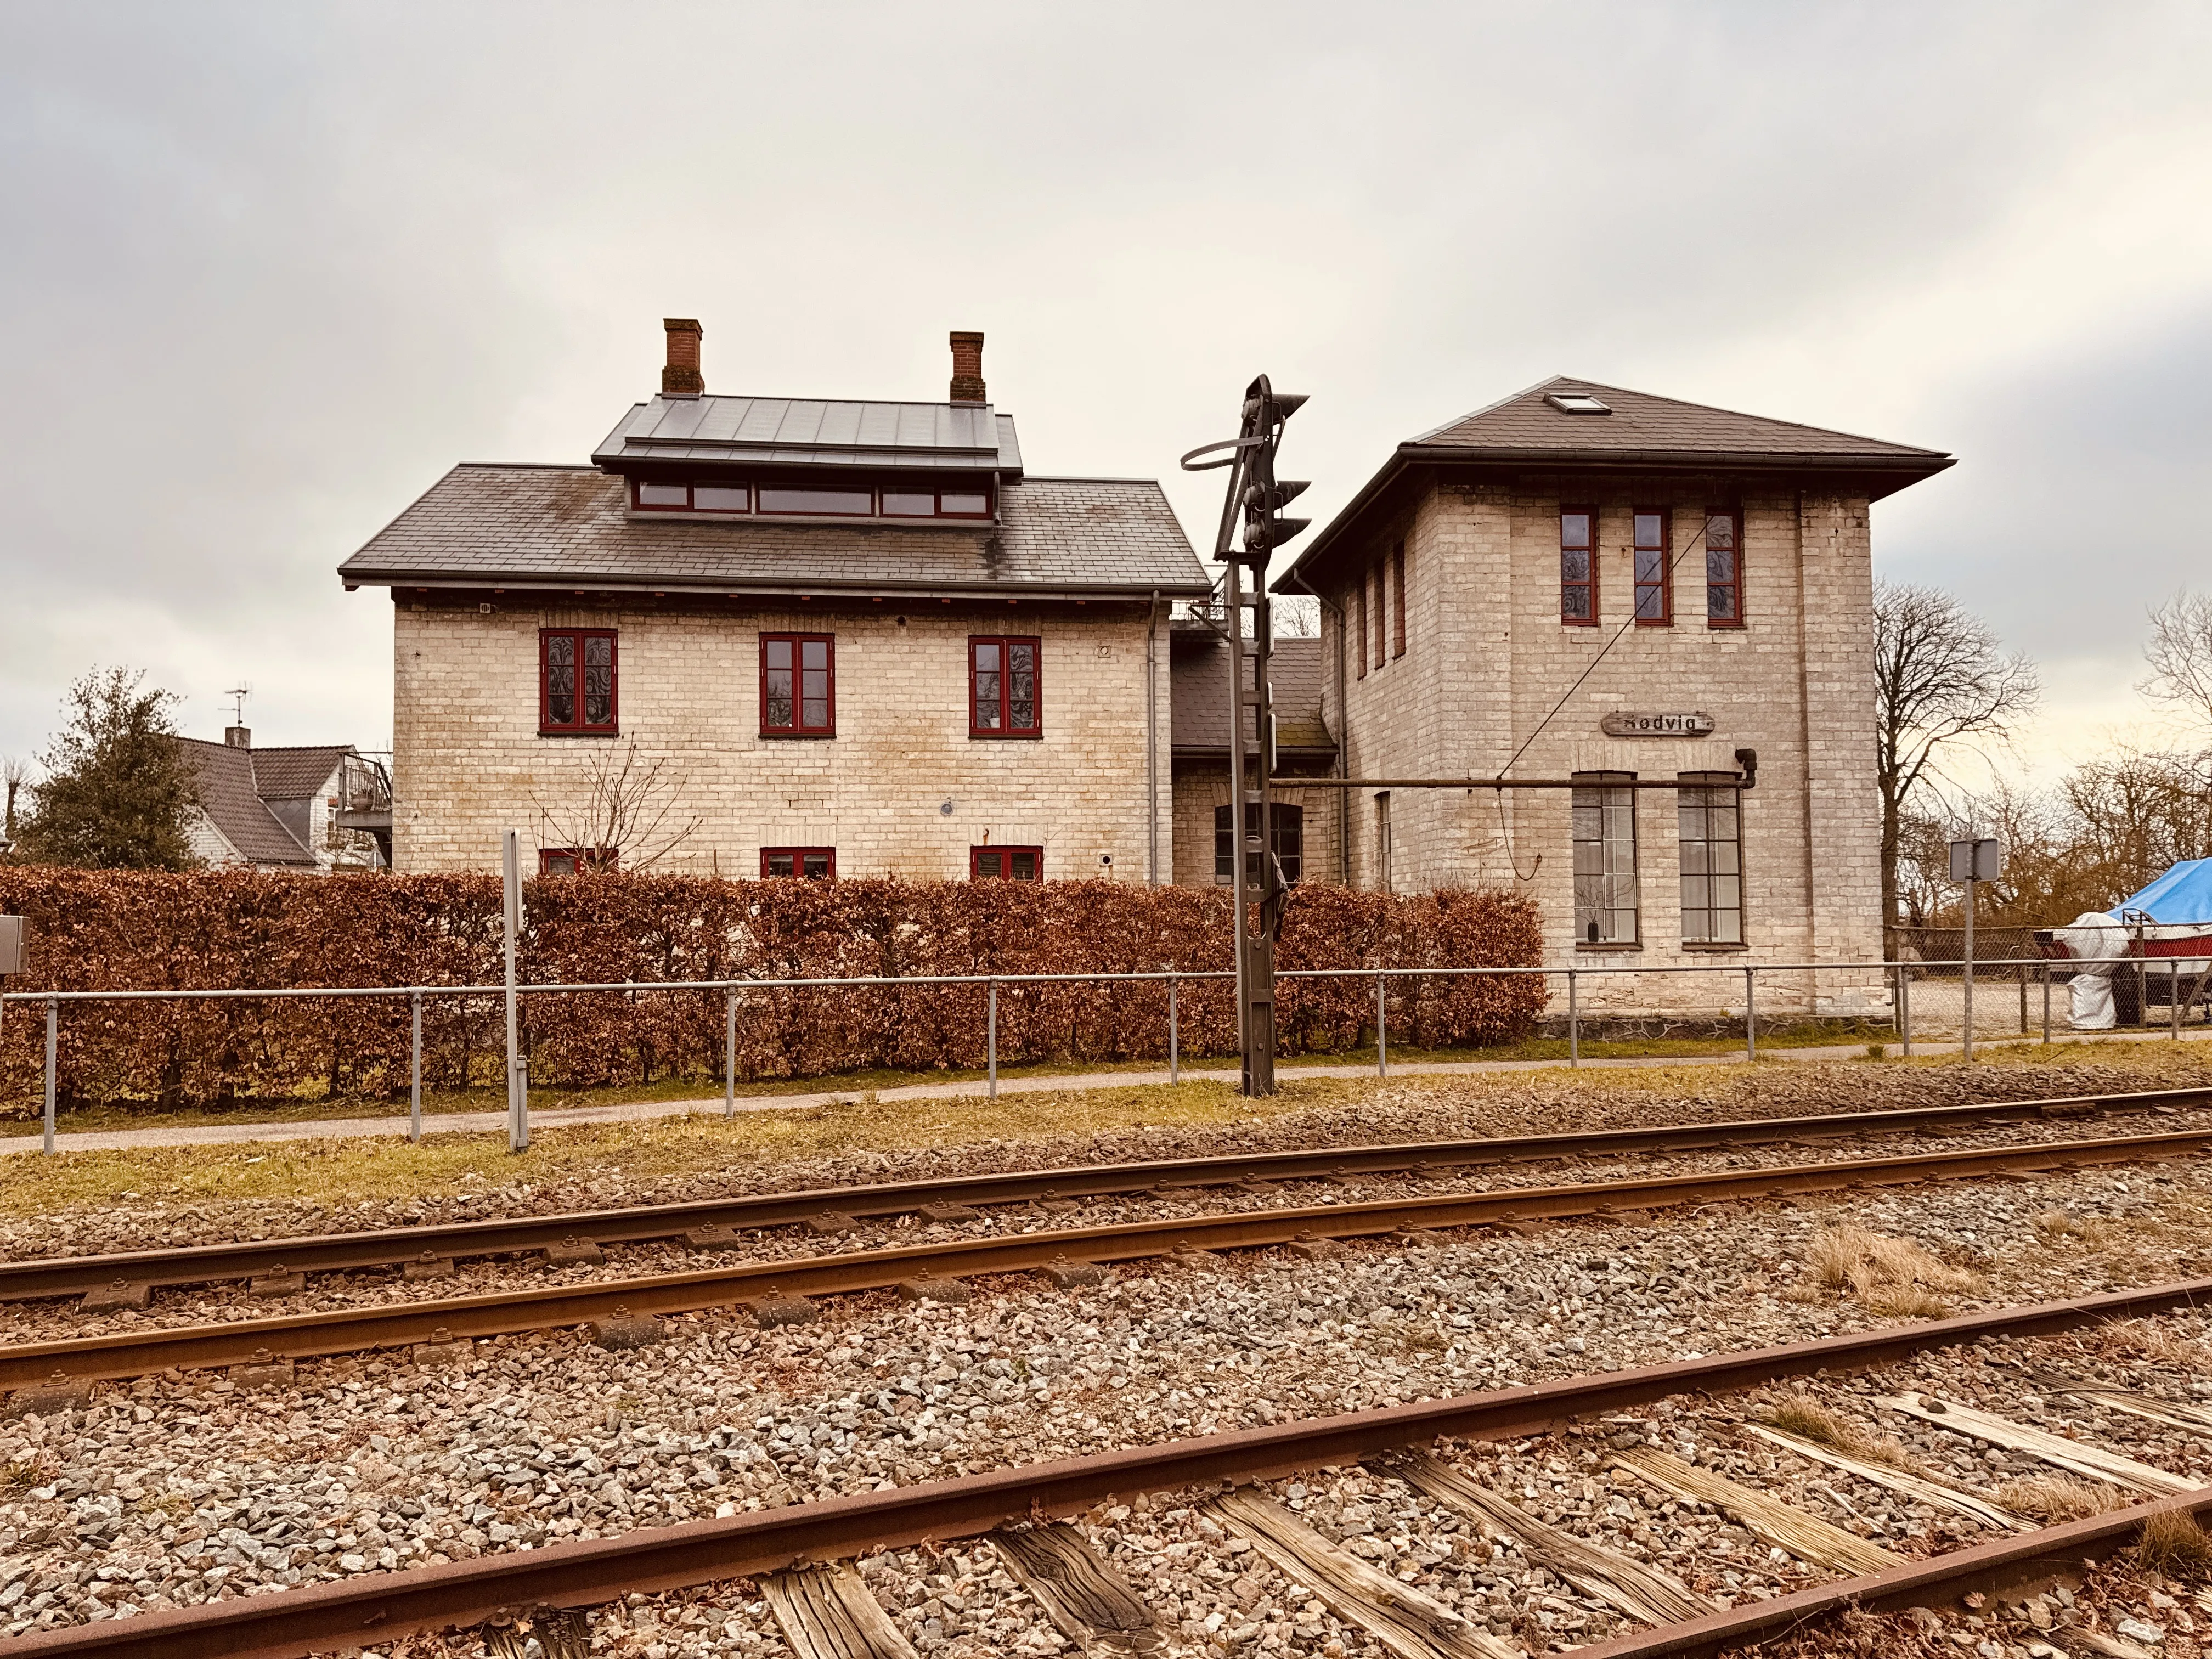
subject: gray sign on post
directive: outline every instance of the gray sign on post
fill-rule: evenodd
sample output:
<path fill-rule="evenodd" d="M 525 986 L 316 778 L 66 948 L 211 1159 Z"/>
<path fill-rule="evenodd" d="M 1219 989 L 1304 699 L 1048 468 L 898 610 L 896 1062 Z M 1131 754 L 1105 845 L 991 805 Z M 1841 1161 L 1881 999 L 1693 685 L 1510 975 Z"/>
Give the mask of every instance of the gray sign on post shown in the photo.
<path fill-rule="evenodd" d="M 2004 849 L 2002 842 L 1991 838 L 1953 840 L 1949 844 L 1951 879 L 1960 882 L 1976 882 L 1998 879 L 2002 874 Z"/>
<path fill-rule="evenodd" d="M 27 971 L 27 947 L 28 937 L 26 919 L 20 915 L 0 915 L 0 975 L 21 975 Z"/>
<path fill-rule="evenodd" d="M 1993 838 L 1969 838 L 1952 841 L 1949 845 L 1951 878 L 1966 884 L 1962 954 L 1962 1058 L 1972 1058 L 1973 1024 L 1975 891 L 1977 883 L 2001 878 L 2004 851 L 2002 842 Z"/>

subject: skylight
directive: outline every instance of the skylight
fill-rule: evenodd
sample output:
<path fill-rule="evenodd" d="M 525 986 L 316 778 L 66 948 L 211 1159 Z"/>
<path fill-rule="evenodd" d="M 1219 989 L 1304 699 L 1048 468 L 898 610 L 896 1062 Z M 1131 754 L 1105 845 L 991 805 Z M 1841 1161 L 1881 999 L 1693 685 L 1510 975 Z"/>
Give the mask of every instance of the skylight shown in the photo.
<path fill-rule="evenodd" d="M 1609 406 L 1594 396 L 1584 393 L 1565 392 L 1547 394 L 1547 402 L 1562 411 L 1573 415 L 1588 415 L 1604 416 L 1612 413 Z"/>

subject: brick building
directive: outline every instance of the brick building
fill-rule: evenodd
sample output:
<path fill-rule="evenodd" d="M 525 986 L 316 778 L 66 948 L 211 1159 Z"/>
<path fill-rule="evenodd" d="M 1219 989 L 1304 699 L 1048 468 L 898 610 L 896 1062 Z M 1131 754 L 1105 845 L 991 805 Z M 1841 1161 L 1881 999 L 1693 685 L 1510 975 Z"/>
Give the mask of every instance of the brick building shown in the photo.
<path fill-rule="evenodd" d="M 1454 884 L 1508 884 L 1533 898 L 1544 921 L 1547 961 L 1594 966 L 1876 960 L 1881 956 L 1869 521 L 1870 503 L 1952 465 L 1949 455 L 1583 382 L 1554 379 L 1404 443 L 1279 580 L 1277 592 L 1316 593 L 1323 603 L 1322 718 L 1351 778 L 1517 777 L 1574 781 L 1571 792 L 1355 791 L 1339 809 L 1352 881 L 1402 891 Z M 1881 999 L 1880 978 L 1854 974 L 1772 994 L 1794 1005 L 1844 1010 Z M 1655 982 L 1622 980 L 1622 995 L 1654 1006 Z M 1681 1002 L 1708 1006 L 1718 993 L 1682 981 Z M 1632 791 L 1624 783 L 1687 781 L 1696 790 Z"/>
<path fill-rule="evenodd" d="M 1029 475 L 1011 417 L 987 403 L 980 334 L 952 334 L 953 378 L 945 403 L 861 402 L 708 394 L 696 321 L 669 319 L 661 394 L 627 411 L 585 465 L 459 465 L 340 568 L 347 587 L 386 586 L 395 608 L 393 864 L 404 872 L 495 868 L 503 830 L 520 830 L 546 871 L 600 857 L 637 867 L 740 875 L 1167 878 L 1170 830 L 1168 622 L 1174 603 L 1207 593 L 1206 578 L 1156 482 Z"/>

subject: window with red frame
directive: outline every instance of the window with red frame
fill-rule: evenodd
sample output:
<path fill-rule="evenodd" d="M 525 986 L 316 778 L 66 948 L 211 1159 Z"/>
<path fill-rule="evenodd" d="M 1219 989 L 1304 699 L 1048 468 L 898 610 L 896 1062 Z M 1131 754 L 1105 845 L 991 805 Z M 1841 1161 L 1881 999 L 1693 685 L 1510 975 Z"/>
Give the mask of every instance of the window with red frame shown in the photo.
<path fill-rule="evenodd" d="M 1392 618 L 1394 657 L 1403 657 L 1407 648 L 1406 615 L 1406 549 L 1404 542 L 1395 544 L 1391 557 L 1391 578 L 1393 591 L 1393 609 Z"/>
<path fill-rule="evenodd" d="M 834 636 L 787 634 L 762 634 L 760 734 L 766 736 L 828 737 L 835 735 Z"/>
<path fill-rule="evenodd" d="M 1358 678 L 1364 679 L 1369 672 L 1369 609 L 1367 581 L 1364 574 L 1359 577 L 1357 595 L 1357 616 L 1358 641 Z"/>
<path fill-rule="evenodd" d="M 1741 512 L 1732 508 L 1708 508 L 1705 534 L 1708 625 L 1716 629 L 1744 626 L 1741 558 L 1742 523 Z"/>
<path fill-rule="evenodd" d="M 600 629 L 542 629 L 540 633 L 541 697 L 541 733 L 613 734 L 617 729 L 617 632 Z"/>
<path fill-rule="evenodd" d="M 836 854 L 834 848 L 785 847 L 761 848 L 760 872 L 763 878 L 835 879 L 836 876 Z"/>
<path fill-rule="evenodd" d="M 1597 516 L 1594 507 L 1565 507 L 1560 512 L 1560 616 L 1563 623 L 1572 625 L 1595 625 L 1598 620 L 1595 537 Z"/>
<path fill-rule="evenodd" d="M 574 875 L 588 872 L 611 872 L 619 868 L 618 849 L 611 848 L 541 848 L 539 854 L 539 875 L 544 876 Z"/>
<path fill-rule="evenodd" d="M 1037 638 L 999 636 L 970 638 L 971 700 L 971 737 L 1038 737 L 1042 735 L 1040 678 L 1041 641 Z"/>
<path fill-rule="evenodd" d="M 971 847 L 971 879 L 1042 880 L 1042 848 L 1036 847 Z"/>
<path fill-rule="evenodd" d="M 1635 619 L 1638 625 L 1653 626 L 1671 624 L 1671 513 L 1662 508 L 1638 508 L 1633 511 L 1635 592 Z"/>

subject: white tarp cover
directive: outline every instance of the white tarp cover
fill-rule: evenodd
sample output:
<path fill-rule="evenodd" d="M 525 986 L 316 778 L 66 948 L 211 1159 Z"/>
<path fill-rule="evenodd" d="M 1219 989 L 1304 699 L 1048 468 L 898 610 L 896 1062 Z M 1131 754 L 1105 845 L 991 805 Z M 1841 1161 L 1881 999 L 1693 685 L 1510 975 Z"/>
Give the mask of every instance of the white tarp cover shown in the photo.
<path fill-rule="evenodd" d="M 2066 948 L 2072 963 L 2070 1025 L 2077 1030 L 2111 1030 L 2118 1024 L 2110 977 L 2112 971 L 2128 955 L 2128 934 L 2116 917 L 2104 913 L 2083 913 L 2068 927 L 2054 931 L 2056 939 Z"/>

